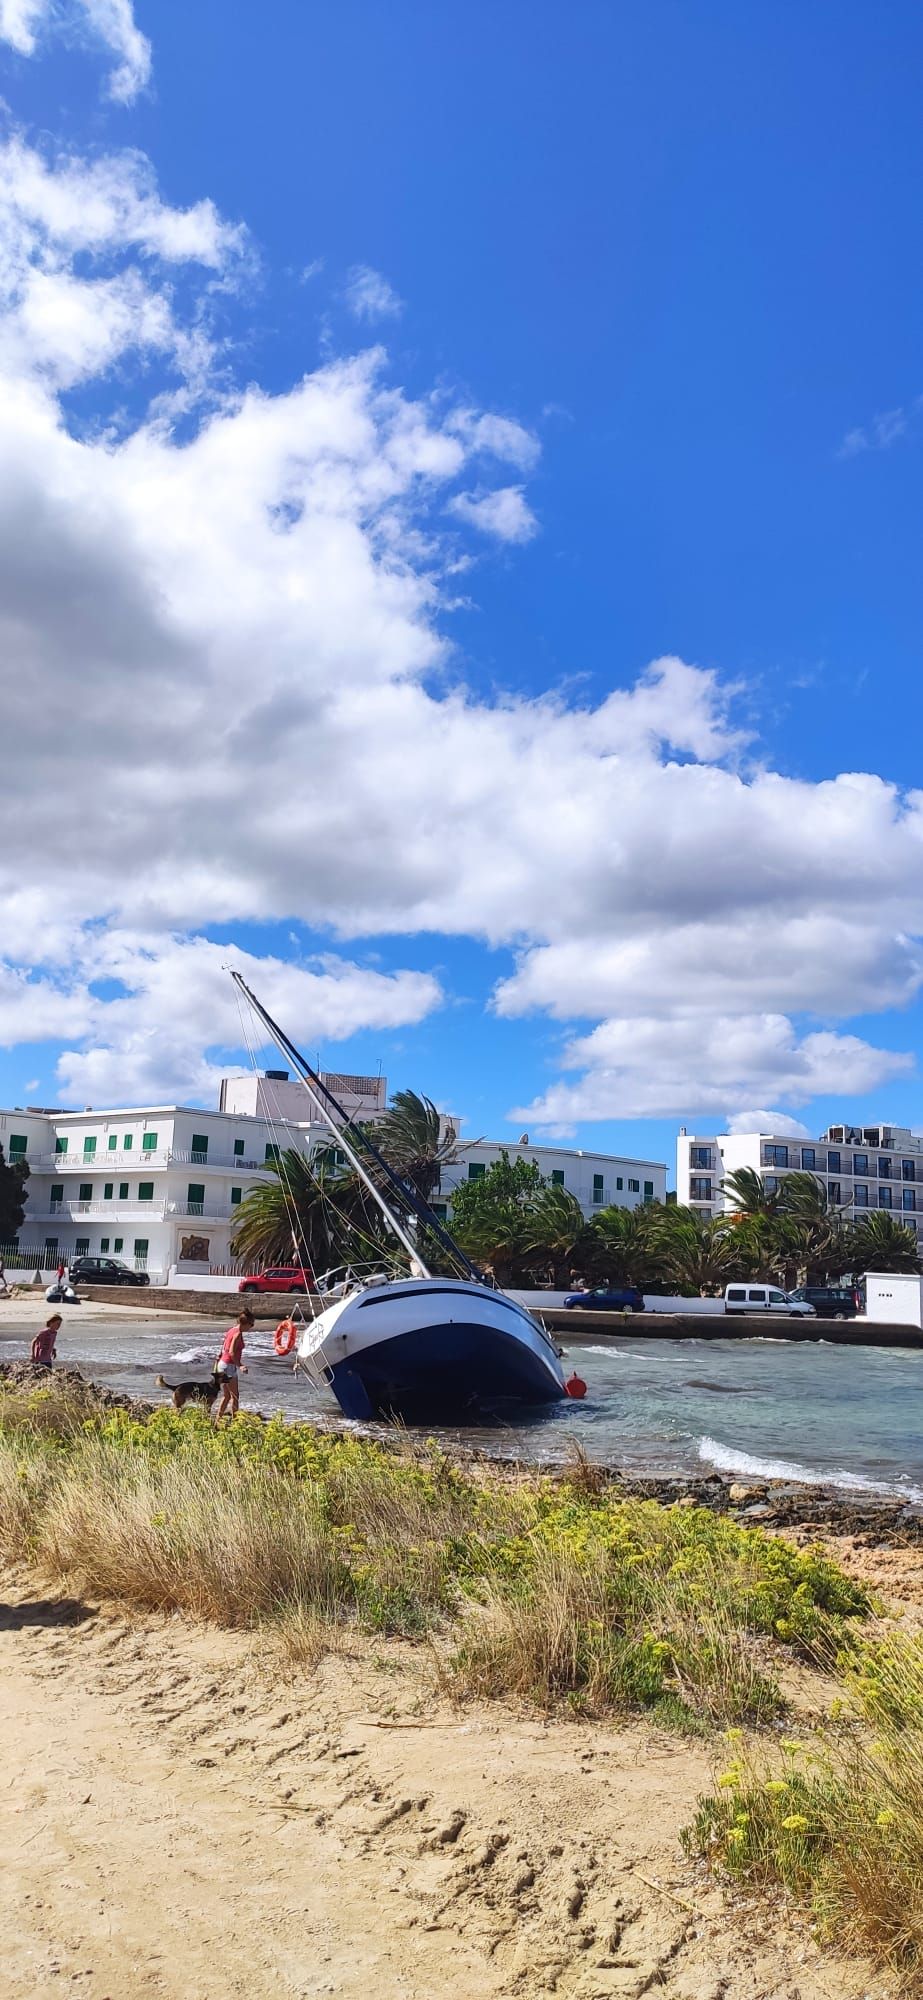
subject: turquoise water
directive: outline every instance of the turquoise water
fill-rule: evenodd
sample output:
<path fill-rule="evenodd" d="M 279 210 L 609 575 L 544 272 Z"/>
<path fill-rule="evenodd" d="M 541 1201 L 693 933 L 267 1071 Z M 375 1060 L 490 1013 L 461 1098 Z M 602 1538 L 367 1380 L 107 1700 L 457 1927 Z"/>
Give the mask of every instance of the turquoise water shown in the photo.
<path fill-rule="evenodd" d="M 616 1336 L 612 1341 L 568 1339 L 567 1354 L 589 1385 L 585 1403 L 567 1402 L 514 1429 L 462 1429 L 450 1435 L 494 1453 L 548 1462 L 562 1458 L 575 1437 L 594 1459 L 639 1475 L 700 1475 L 713 1469 L 737 1475 L 829 1482 L 848 1488 L 878 1489 L 923 1502 L 923 1351 L 838 1347 L 821 1341 L 790 1343 L 779 1340 L 635 1340 Z M 205 1375 L 224 1329 L 193 1322 L 188 1331 L 159 1322 L 80 1322 L 76 1311 L 68 1315 L 58 1353 L 95 1379 L 138 1396 L 158 1396 L 153 1379 L 161 1371 L 171 1380 Z M 257 1331 L 248 1344 L 249 1373 L 241 1382 L 243 1404 L 265 1411 L 338 1421 L 336 1402 L 272 1355 L 270 1331 Z M 9 1324 L 0 1343 L 2 1356 L 25 1355 L 29 1342 Z"/>

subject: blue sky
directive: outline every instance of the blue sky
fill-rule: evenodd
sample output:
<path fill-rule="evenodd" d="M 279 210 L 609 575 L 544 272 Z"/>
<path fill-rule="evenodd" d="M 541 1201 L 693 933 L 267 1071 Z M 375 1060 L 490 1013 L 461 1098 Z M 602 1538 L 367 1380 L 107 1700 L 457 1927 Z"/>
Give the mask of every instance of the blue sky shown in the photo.
<path fill-rule="evenodd" d="M 923 1124 L 919 1076 L 918 525 L 922 435 L 919 13 L 908 6 L 668 5 L 341 6 L 123 5 L 107 44 L 96 0 L 0 2 L 0 80 L 13 148 L 0 364 L 28 411 L 8 445 L 0 514 L 28 525 L 0 580 L 16 772 L 7 788 L 0 1014 L 2 1101 L 99 1102 L 156 1091 L 206 1100 L 235 1042 L 217 996 L 220 963 L 194 940 L 246 952 L 250 975 L 330 1066 L 378 1067 L 431 1093 L 489 1136 L 540 1130 L 670 1161 L 678 1122 L 704 1130 L 769 1109 L 818 1129 L 833 1115 Z M 275 540 L 247 525 L 254 493 Z"/>

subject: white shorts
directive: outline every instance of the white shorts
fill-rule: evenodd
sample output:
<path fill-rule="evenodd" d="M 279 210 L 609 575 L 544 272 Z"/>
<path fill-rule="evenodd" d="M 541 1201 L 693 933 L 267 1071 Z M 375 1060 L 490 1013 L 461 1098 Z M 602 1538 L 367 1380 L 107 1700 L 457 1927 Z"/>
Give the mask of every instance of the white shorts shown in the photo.
<path fill-rule="evenodd" d="M 217 1366 L 217 1373 L 221 1376 L 229 1380 L 237 1379 L 238 1375 L 238 1367 L 233 1364 L 225 1362 L 219 1362 Z"/>

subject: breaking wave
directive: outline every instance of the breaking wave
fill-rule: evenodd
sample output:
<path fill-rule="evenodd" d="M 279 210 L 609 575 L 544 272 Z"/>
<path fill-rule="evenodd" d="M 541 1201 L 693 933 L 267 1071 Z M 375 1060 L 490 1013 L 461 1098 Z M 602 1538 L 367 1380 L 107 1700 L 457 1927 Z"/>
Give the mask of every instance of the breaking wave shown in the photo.
<path fill-rule="evenodd" d="M 840 1489 L 877 1494 L 884 1497 L 904 1499 L 915 1504 L 923 1503 L 923 1488 L 899 1481 L 885 1483 L 839 1469 L 819 1469 L 783 1459 L 764 1458 L 732 1448 L 704 1434 L 698 1441 L 698 1457 L 717 1471 L 762 1480 L 784 1480 L 791 1483 L 830 1486 Z"/>

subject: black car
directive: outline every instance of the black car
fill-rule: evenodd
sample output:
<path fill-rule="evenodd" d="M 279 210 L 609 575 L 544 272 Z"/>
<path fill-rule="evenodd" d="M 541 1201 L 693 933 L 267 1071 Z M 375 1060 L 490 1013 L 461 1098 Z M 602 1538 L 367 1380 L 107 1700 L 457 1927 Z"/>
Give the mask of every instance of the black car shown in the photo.
<path fill-rule="evenodd" d="M 117 1260 L 107 1257 L 80 1256 L 72 1261 L 68 1267 L 71 1284 L 115 1286 L 129 1285 L 138 1286 L 149 1286 L 150 1280 L 147 1272 L 137 1271 Z"/>
<path fill-rule="evenodd" d="M 831 1318 L 855 1318 L 860 1308 L 858 1292 L 851 1286 L 834 1287 L 802 1286 L 790 1294 L 792 1300 L 812 1305 L 818 1317 Z"/>
<path fill-rule="evenodd" d="M 635 1287 L 601 1285 L 588 1290 L 575 1292 L 567 1295 L 564 1300 L 565 1308 L 573 1309 L 642 1312 L 646 1309 L 643 1295 Z"/>

